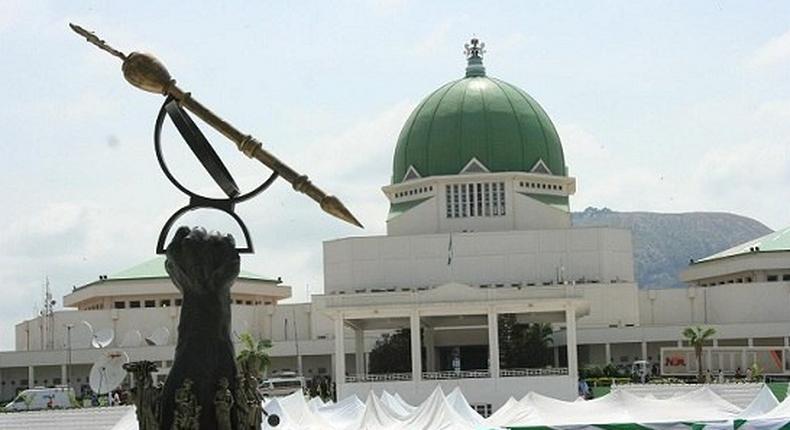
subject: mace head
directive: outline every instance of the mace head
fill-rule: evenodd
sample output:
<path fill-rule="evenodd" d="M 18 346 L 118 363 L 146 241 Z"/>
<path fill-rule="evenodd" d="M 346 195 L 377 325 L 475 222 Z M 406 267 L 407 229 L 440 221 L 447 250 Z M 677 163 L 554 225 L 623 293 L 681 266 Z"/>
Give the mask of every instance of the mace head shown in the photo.
<path fill-rule="evenodd" d="M 156 57 L 149 53 L 133 52 L 127 56 L 122 65 L 122 71 L 126 80 L 134 86 L 143 90 L 154 93 L 167 95 L 169 89 L 174 82 L 169 72 L 163 64 Z"/>

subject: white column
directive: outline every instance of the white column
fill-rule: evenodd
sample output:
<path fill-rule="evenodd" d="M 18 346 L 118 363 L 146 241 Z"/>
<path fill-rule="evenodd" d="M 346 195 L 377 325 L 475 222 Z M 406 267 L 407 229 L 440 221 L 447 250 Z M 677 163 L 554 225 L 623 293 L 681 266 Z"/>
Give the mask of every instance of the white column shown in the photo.
<path fill-rule="evenodd" d="M 489 369 L 492 378 L 499 378 L 500 374 L 500 358 L 498 338 L 498 315 L 494 309 L 489 309 L 487 317 L 488 317 L 488 332 L 489 354 Z"/>
<path fill-rule="evenodd" d="M 421 356 L 420 327 L 420 320 L 419 315 L 415 310 L 410 316 L 411 357 L 412 371 L 412 378 L 413 382 L 417 382 L 421 381 L 421 373 L 422 369 Z"/>
<path fill-rule="evenodd" d="M 297 354 L 296 357 L 296 364 L 297 372 L 299 376 L 304 376 L 303 358 L 301 354 Z"/>
<path fill-rule="evenodd" d="M 268 339 L 274 341 L 273 334 L 273 308 L 271 305 L 266 308 L 266 315 L 265 319 L 266 323 L 265 332 Z"/>
<path fill-rule="evenodd" d="M 645 360 L 645 362 L 648 358 L 648 352 L 647 343 L 646 341 L 642 341 L 641 344 L 641 350 L 642 360 Z"/>
<path fill-rule="evenodd" d="M 747 338 L 747 346 L 749 347 L 753 347 L 754 345 L 754 339 L 752 337 L 748 337 L 750 338 Z"/>
<path fill-rule="evenodd" d="M 32 388 L 36 385 L 34 384 L 35 374 L 34 367 L 32 366 L 28 366 L 28 388 Z"/>
<path fill-rule="evenodd" d="M 790 337 L 785 336 L 783 339 L 785 348 L 786 347 L 790 347 Z"/>
<path fill-rule="evenodd" d="M 346 373 L 345 366 L 345 355 L 344 332 L 344 316 L 342 312 L 335 315 L 334 325 L 335 339 L 334 363 L 335 381 L 337 387 L 345 383 L 345 377 Z"/>
<path fill-rule="evenodd" d="M 354 329 L 355 337 L 355 374 L 360 375 L 365 374 L 364 361 L 364 331 L 360 329 Z"/>
<path fill-rule="evenodd" d="M 713 339 L 712 341 L 712 345 L 713 347 L 717 347 L 719 346 L 719 342 L 718 339 Z"/>
<path fill-rule="evenodd" d="M 61 364 L 61 384 L 64 385 L 68 384 L 67 379 L 68 378 L 67 365 L 63 364 L 62 366 Z"/>
<path fill-rule="evenodd" d="M 426 361 L 425 372 L 432 372 L 437 371 L 436 367 L 435 356 L 435 333 L 433 328 L 427 327 L 424 330 L 424 339 L 426 354 Z"/>
<path fill-rule="evenodd" d="M 611 348 L 611 344 L 607 342 L 604 346 L 605 346 L 605 361 L 607 365 L 611 363 L 612 361 Z"/>
<path fill-rule="evenodd" d="M 677 346 L 678 348 L 682 348 L 683 346 L 683 340 L 678 340 L 677 342 Z"/>
<path fill-rule="evenodd" d="M 578 377 L 577 345 L 576 332 L 576 321 L 575 308 L 569 305 L 566 310 L 566 339 L 567 351 L 568 373 L 574 382 L 574 385 Z"/>

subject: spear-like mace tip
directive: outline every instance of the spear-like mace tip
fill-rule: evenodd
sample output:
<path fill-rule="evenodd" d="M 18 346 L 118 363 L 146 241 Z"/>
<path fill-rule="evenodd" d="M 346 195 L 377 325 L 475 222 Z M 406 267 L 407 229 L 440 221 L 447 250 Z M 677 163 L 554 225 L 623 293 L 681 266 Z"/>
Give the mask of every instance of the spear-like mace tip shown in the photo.
<path fill-rule="evenodd" d="M 328 195 L 321 200 L 320 205 L 324 211 L 340 219 L 362 228 L 365 228 L 342 203 L 336 196 Z"/>

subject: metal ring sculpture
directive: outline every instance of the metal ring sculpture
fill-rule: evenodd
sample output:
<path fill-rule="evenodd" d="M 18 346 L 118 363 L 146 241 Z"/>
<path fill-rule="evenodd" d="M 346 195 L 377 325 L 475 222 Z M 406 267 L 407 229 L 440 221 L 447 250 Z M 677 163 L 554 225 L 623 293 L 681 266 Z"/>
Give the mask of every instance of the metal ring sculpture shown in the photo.
<path fill-rule="evenodd" d="M 230 173 L 206 138 L 177 100 L 169 95 L 160 109 L 156 120 L 154 132 L 154 147 L 158 163 L 168 180 L 178 189 L 190 198 L 189 203 L 174 213 L 165 223 L 159 235 L 156 247 L 157 254 L 164 254 L 167 235 L 175 221 L 184 214 L 190 211 L 203 208 L 219 210 L 232 217 L 240 227 L 245 240 L 245 247 L 237 249 L 239 253 L 253 253 L 253 247 L 248 229 L 240 217 L 234 212 L 235 204 L 250 199 L 267 189 L 279 176 L 277 172 L 273 172 L 264 182 L 252 190 L 241 195 L 238 186 Z M 227 196 L 226 199 L 206 197 L 193 192 L 187 188 L 176 179 L 169 169 L 162 154 L 161 141 L 162 126 L 166 115 L 170 118 L 181 136 L 212 178 Z"/>

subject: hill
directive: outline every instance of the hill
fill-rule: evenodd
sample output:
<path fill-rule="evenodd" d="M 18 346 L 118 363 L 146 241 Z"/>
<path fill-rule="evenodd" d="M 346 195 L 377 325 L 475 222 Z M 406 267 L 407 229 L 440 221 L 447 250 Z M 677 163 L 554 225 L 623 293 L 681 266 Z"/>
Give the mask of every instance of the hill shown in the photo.
<path fill-rule="evenodd" d="M 685 285 L 679 279 L 678 275 L 688 264 L 690 258 L 699 259 L 769 233 L 773 231 L 760 222 L 750 218 L 728 213 L 706 212 L 678 213 L 679 214 L 647 212 L 616 212 L 607 208 L 599 209 L 590 207 L 581 212 L 573 212 L 572 217 L 574 226 L 607 226 L 631 229 L 633 237 L 634 257 L 636 277 L 641 288 L 664 288 L 681 287 Z"/>

